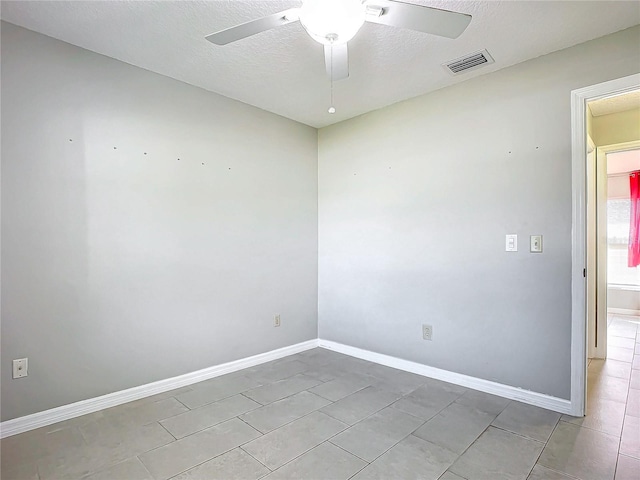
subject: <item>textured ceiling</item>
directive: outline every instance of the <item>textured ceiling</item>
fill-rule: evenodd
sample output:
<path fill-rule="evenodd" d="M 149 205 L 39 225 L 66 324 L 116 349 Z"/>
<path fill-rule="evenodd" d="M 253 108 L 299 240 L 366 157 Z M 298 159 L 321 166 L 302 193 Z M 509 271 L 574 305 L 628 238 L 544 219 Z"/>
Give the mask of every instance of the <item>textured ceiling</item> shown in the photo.
<path fill-rule="evenodd" d="M 640 108 L 640 90 L 615 96 L 605 98 L 589 102 L 589 107 L 594 117 L 626 111 Z"/>
<path fill-rule="evenodd" d="M 330 99 L 330 84 L 325 73 L 322 46 L 311 39 L 297 22 L 224 46 L 216 46 L 205 40 L 205 35 L 258 17 L 300 5 L 299 1 L 280 0 L 202 1 L 113 1 L 2 1 L 0 14 L 4 20 L 67 42 L 244 102 L 315 127 L 321 127 L 532 58 L 636 25 L 640 22 L 640 3 L 616 1 L 474 1 L 410 0 L 414 3 L 472 14 L 473 18 L 469 27 L 458 39 L 452 40 L 385 26 L 366 23 L 349 45 L 350 78 L 334 84 L 336 114 L 327 114 Z M 454 77 L 445 72 L 440 64 L 484 48 L 496 59 L 494 64 Z"/>

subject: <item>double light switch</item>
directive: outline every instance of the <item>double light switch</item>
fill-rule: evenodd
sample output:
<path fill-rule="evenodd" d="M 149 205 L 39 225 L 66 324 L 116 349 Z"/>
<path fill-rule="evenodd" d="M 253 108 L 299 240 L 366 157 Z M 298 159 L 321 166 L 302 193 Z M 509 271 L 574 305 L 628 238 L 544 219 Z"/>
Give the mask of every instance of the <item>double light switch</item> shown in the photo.
<path fill-rule="evenodd" d="M 541 253 L 543 250 L 542 238 L 543 239 L 542 235 L 530 235 L 530 253 Z M 505 251 L 510 252 L 518 252 L 518 243 L 517 234 L 507 234 L 505 238 Z"/>

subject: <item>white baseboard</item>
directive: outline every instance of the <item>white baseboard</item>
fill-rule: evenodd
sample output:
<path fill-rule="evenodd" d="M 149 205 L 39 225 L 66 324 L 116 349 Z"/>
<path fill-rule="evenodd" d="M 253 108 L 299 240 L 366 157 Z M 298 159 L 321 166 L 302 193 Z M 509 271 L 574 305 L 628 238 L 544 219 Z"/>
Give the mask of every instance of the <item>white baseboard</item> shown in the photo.
<path fill-rule="evenodd" d="M 569 400 L 563 399 L 486 380 L 457 373 L 378 353 L 326 340 L 320 339 L 318 343 L 320 347 L 365 360 L 458 385 L 487 393 L 496 395 L 565 414 L 571 414 L 571 404 Z"/>
<path fill-rule="evenodd" d="M 7 437 L 101 410 L 196 383 L 222 375 L 264 363 L 314 348 L 318 346 L 318 340 L 315 339 L 293 345 L 211 367 L 171 378 L 84 400 L 0 423 L 0 438 Z"/>
<path fill-rule="evenodd" d="M 608 313 L 615 314 L 625 315 L 638 316 L 640 315 L 640 310 L 627 309 L 617 308 L 608 308 L 607 311 Z"/>

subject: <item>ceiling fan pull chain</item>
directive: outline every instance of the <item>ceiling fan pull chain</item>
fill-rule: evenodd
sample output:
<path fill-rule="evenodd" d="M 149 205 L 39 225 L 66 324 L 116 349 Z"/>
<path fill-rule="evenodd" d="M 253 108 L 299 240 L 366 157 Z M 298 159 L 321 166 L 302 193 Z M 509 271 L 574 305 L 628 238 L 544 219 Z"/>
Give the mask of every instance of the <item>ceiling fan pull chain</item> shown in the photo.
<path fill-rule="evenodd" d="M 334 39 L 330 37 L 330 43 L 331 41 L 330 48 L 330 106 L 327 113 L 334 114 L 336 110 L 334 106 L 333 85 L 334 81 L 333 80 L 333 68 L 334 64 L 333 59 L 333 49 Z"/>

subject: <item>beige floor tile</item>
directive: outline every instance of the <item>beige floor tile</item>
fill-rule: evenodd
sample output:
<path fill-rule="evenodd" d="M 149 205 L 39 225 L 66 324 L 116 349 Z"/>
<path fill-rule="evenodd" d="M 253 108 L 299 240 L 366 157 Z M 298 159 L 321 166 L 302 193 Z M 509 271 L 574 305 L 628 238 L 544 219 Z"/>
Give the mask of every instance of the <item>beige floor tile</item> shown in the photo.
<path fill-rule="evenodd" d="M 36 463 L 29 463 L 18 465 L 12 465 L 9 459 L 1 459 L 0 474 L 0 479 L 5 480 L 39 480 Z"/>
<path fill-rule="evenodd" d="M 626 362 L 622 362 L 614 360 L 607 360 L 593 359 L 588 368 L 588 375 L 591 376 L 606 375 L 629 380 L 631 373 L 631 365 Z"/>
<path fill-rule="evenodd" d="M 160 422 L 162 426 L 168 430 L 177 440 L 215 425 L 231 419 L 246 412 L 260 407 L 260 404 L 240 394 L 198 408 L 167 419 Z"/>
<path fill-rule="evenodd" d="M 459 397 L 455 402 L 495 416 L 498 415 L 509 405 L 510 400 L 505 398 L 473 390 L 468 390 L 465 394 Z"/>
<path fill-rule="evenodd" d="M 308 389 L 312 388 L 322 382 L 316 379 L 303 374 L 299 374 L 286 379 L 282 380 L 246 391 L 244 395 L 253 400 L 263 405 L 271 403 Z"/>
<path fill-rule="evenodd" d="M 230 397 L 259 386 L 263 384 L 259 381 L 242 375 L 242 371 L 240 371 L 211 379 L 192 386 L 191 391 L 181 394 L 176 397 L 183 404 L 192 409 Z"/>
<path fill-rule="evenodd" d="M 561 421 L 556 428 L 543 451 L 538 463 L 553 470 L 558 471 L 585 480 L 613 480 L 617 458 L 619 439 L 614 436 Z"/>
<path fill-rule="evenodd" d="M 426 480 L 445 477 L 441 477 L 447 469 L 457 458 L 457 454 L 437 445 L 414 436 L 410 435 L 400 442 L 357 474 L 353 480 L 372 480 L 405 479 Z"/>
<path fill-rule="evenodd" d="M 628 338 L 635 339 L 637 334 L 637 326 L 633 323 L 625 321 L 615 320 L 608 326 L 607 335 L 622 337 Z"/>
<path fill-rule="evenodd" d="M 304 391 L 279 401 L 269 404 L 253 410 L 240 416 L 240 419 L 244 421 L 261 432 L 265 433 L 278 428 L 290 422 L 302 417 L 331 403 L 329 400 L 309 392 L 310 391 Z"/>
<path fill-rule="evenodd" d="M 334 444 L 368 462 L 372 461 L 419 427 L 425 422 L 421 419 L 404 413 L 394 408 L 386 408 L 367 418 L 329 440 Z"/>
<path fill-rule="evenodd" d="M 632 362 L 634 354 L 634 348 L 628 348 L 608 345 L 607 350 L 607 358 L 624 362 Z"/>
<path fill-rule="evenodd" d="M 170 478 L 260 436 L 259 432 L 237 418 L 230 420 L 144 454 L 139 457 L 143 464 L 152 474 L 156 480 L 162 480 Z"/>
<path fill-rule="evenodd" d="M 597 398 L 587 403 L 587 413 L 585 417 L 574 417 L 566 415 L 561 416 L 563 421 L 596 430 L 619 437 L 621 434 L 626 404 L 602 398 Z"/>
<path fill-rule="evenodd" d="M 496 418 L 492 424 L 497 427 L 536 440 L 543 442 L 547 441 L 560 418 L 560 414 L 548 410 L 514 401 L 510 403 L 500 415 Z"/>
<path fill-rule="evenodd" d="M 351 425 L 390 405 L 402 396 L 398 393 L 393 393 L 370 386 L 355 393 L 343 398 L 332 404 L 322 408 L 321 411 L 342 422 Z"/>
<path fill-rule="evenodd" d="M 635 339 L 631 338 L 614 336 L 609 334 L 607 337 L 607 344 L 608 348 L 613 347 L 619 347 L 635 349 Z"/>
<path fill-rule="evenodd" d="M 83 428 L 83 435 L 88 446 L 97 446 L 109 448 L 116 446 L 125 446 L 135 452 L 134 455 L 144 452 L 175 440 L 159 423 L 155 422 L 147 425 L 125 424 L 109 424 L 103 425 L 101 420 L 99 427 L 94 422 Z"/>
<path fill-rule="evenodd" d="M 493 427 L 489 427 L 468 450 L 463 453 L 450 468 L 451 471 L 469 480 L 514 480 L 526 478 L 534 466 L 545 444 Z"/>
<path fill-rule="evenodd" d="M 481 434 L 490 424 L 496 416 L 485 413 L 466 406 L 453 403 L 446 408 L 414 432 L 414 435 L 418 437 L 436 444 L 460 454 L 464 452 Z"/>
<path fill-rule="evenodd" d="M 271 471 L 263 465 L 241 449 L 237 448 L 222 455 L 216 457 L 173 478 L 172 480 L 254 480 L 262 477 Z"/>
<path fill-rule="evenodd" d="M 613 400 L 618 402 L 625 403 L 626 401 L 629 389 L 629 380 L 605 375 L 592 375 L 588 377 L 587 384 L 587 404 L 598 399 L 606 399 Z"/>
<path fill-rule="evenodd" d="M 336 401 L 371 385 L 371 378 L 363 375 L 352 375 L 342 377 L 342 376 L 310 389 L 310 392 L 332 401 Z"/>
<path fill-rule="evenodd" d="M 619 455 L 616 469 L 615 480 L 638 480 L 640 477 L 640 459 L 630 457 L 623 455 Z"/>
<path fill-rule="evenodd" d="M 395 402 L 392 407 L 404 412 L 425 420 L 430 419 L 465 393 L 465 389 L 455 388 L 450 388 L 449 384 L 442 382 L 429 382 Z"/>
<path fill-rule="evenodd" d="M 132 431 L 136 427 L 149 424 L 164 419 L 189 411 L 186 407 L 174 398 L 169 398 L 156 402 L 145 403 L 139 404 L 134 407 L 127 406 L 110 412 L 105 414 L 104 417 L 80 427 L 80 431 L 88 444 L 93 443 L 96 438 L 104 436 L 108 434 L 113 435 L 120 431 Z"/>
<path fill-rule="evenodd" d="M 454 472 L 447 471 L 437 480 L 467 480 L 462 477 L 453 473 Z"/>
<path fill-rule="evenodd" d="M 629 389 L 628 394 L 627 401 L 627 405 L 625 414 L 631 416 L 640 417 L 640 390 L 634 389 Z"/>
<path fill-rule="evenodd" d="M 117 464 L 97 473 L 85 477 L 81 480 L 155 480 L 137 457 L 135 457 L 118 464 Z"/>
<path fill-rule="evenodd" d="M 145 426 L 111 427 L 102 432 L 96 432 L 89 445 L 63 449 L 51 455 L 46 456 L 38 460 L 38 470 L 42 480 L 53 480 L 76 479 L 86 475 L 98 472 L 132 457 L 168 444 L 176 440 L 156 422 Z"/>
<path fill-rule="evenodd" d="M 631 380 L 629 386 L 631 388 L 635 389 L 640 390 L 640 371 L 636 369 L 633 369 L 631 373 Z"/>
<path fill-rule="evenodd" d="M 640 418 L 633 416 L 625 416 L 619 452 L 625 455 L 634 457 L 640 459 Z"/>
<path fill-rule="evenodd" d="M 63 428 L 51 431 L 46 427 L 2 439 L 0 443 L 0 455 L 2 459 L 3 467 L 8 468 L 10 467 L 15 468 L 20 465 L 28 463 L 34 463 L 41 458 L 64 451 L 70 448 L 85 446 L 85 442 L 78 428 Z"/>
<path fill-rule="evenodd" d="M 247 369 L 242 373 L 246 376 L 260 381 L 264 383 L 271 383 L 285 379 L 304 372 L 309 369 L 309 365 L 296 359 L 288 358 L 289 357 L 277 360 L 272 362 Z"/>
<path fill-rule="evenodd" d="M 304 417 L 286 425 L 244 445 L 243 449 L 267 467 L 274 470 L 320 444 L 348 427 L 347 425 L 321 412 L 314 412 Z"/>
<path fill-rule="evenodd" d="M 383 390 L 404 395 L 411 393 L 424 384 L 428 379 L 423 376 L 379 365 L 375 365 L 367 374 L 372 376 L 374 380 L 373 386 Z"/>
<path fill-rule="evenodd" d="M 558 472 L 552 470 L 537 464 L 534 468 L 531 473 L 527 478 L 527 480 L 575 480 L 575 477 L 571 477 L 565 474 Z"/>
<path fill-rule="evenodd" d="M 347 480 L 367 465 L 367 463 L 330 443 L 325 442 L 280 468 L 264 478 L 264 480 L 298 480 L 303 479 L 326 480 Z"/>

